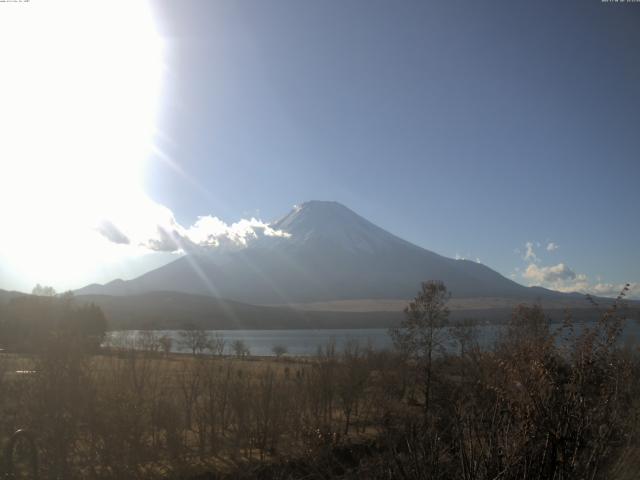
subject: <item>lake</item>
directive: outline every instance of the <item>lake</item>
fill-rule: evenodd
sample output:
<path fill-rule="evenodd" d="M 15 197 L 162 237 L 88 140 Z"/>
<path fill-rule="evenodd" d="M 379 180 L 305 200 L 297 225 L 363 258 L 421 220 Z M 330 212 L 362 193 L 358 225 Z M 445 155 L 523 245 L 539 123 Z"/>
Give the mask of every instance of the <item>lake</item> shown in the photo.
<path fill-rule="evenodd" d="M 251 355 L 262 356 L 273 356 L 272 350 L 274 346 L 281 345 L 286 347 L 290 356 L 308 356 L 315 355 L 319 346 L 323 346 L 335 340 L 337 350 L 341 351 L 347 342 L 356 341 L 361 346 L 371 345 L 376 350 L 391 349 L 392 342 L 387 329 L 328 329 L 314 330 L 310 329 L 298 330 L 225 330 L 209 331 L 210 335 L 219 334 L 226 340 L 225 354 L 232 354 L 230 344 L 236 340 L 242 340 L 249 348 Z M 477 334 L 479 343 L 484 346 L 489 346 L 503 329 L 504 325 L 482 325 L 477 327 Z M 106 343 L 115 338 L 126 339 L 127 344 L 134 345 L 145 335 L 144 331 L 131 330 L 108 332 L 108 338 Z M 170 330 L 151 331 L 158 337 L 166 335 L 173 339 L 172 346 L 172 351 L 179 353 L 188 353 L 189 349 L 181 348 L 179 331 Z M 634 342 L 640 338 L 640 325 L 634 321 L 628 321 L 620 342 Z M 592 323 L 576 324 L 576 330 L 595 325 Z M 449 348 L 454 348 L 453 339 L 448 342 Z M 554 323 L 551 328 L 560 326 Z"/>
<path fill-rule="evenodd" d="M 357 341 L 361 346 L 370 345 L 377 350 L 391 348 L 392 344 L 387 329 L 334 329 L 312 330 L 308 329 L 292 330 L 223 330 L 209 331 L 210 335 L 218 334 L 223 336 L 226 342 L 225 353 L 232 354 L 230 344 L 238 339 L 244 341 L 250 351 L 251 355 L 264 356 L 273 356 L 272 348 L 277 345 L 286 346 L 289 355 L 296 356 L 306 356 L 315 355 L 319 346 L 323 346 L 334 340 L 338 350 L 342 350 L 345 344 L 350 341 Z M 190 353 L 189 349 L 180 347 L 180 336 L 178 331 L 166 330 L 152 331 L 158 337 L 166 335 L 172 338 L 172 351 L 179 353 Z M 128 342 L 135 344 L 136 340 L 144 335 L 143 331 L 116 331 L 109 332 L 109 336 L 126 336 Z"/>

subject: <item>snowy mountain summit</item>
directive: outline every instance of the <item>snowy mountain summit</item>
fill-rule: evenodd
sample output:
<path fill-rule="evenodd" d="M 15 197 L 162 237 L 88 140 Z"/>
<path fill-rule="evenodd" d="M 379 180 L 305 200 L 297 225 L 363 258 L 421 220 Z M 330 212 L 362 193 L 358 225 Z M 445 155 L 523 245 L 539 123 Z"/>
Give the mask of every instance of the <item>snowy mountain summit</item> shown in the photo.
<path fill-rule="evenodd" d="M 297 206 L 285 216 L 269 225 L 275 231 L 286 233 L 278 236 L 264 236 L 239 249 L 221 250 L 212 255 L 204 253 L 187 255 L 171 263 L 129 281 L 115 281 L 105 285 L 91 285 L 77 292 L 83 294 L 127 295 L 163 290 L 207 295 L 250 303 L 275 304 L 355 299 L 410 299 L 419 288 L 420 282 L 427 280 L 442 280 L 455 297 L 515 297 L 524 299 L 561 294 L 542 289 L 525 287 L 476 262 L 447 258 L 408 242 L 375 225 L 339 203 L 327 201 L 308 201 Z"/>
<path fill-rule="evenodd" d="M 332 201 L 319 201 L 315 200 L 302 203 L 294 207 L 292 211 L 279 220 L 271 224 L 273 229 L 289 233 L 290 237 L 283 244 L 287 243 L 291 246 L 300 247 L 305 246 L 310 247 L 322 245 L 354 252 L 366 252 L 372 254 L 390 249 L 399 242 L 407 243 L 360 216 L 340 203 Z"/>

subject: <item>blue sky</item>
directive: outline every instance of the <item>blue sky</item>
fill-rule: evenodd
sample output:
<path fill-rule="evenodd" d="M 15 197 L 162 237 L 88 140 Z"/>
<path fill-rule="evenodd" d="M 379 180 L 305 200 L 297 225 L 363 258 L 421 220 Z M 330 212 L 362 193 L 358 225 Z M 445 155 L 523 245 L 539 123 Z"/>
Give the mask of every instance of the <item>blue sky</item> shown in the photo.
<path fill-rule="evenodd" d="M 154 4 L 162 35 L 168 40 L 167 75 L 160 126 L 166 139 L 163 148 L 191 180 L 156 161 L 147 178 L 147 190 L 154 199 L 171 207 L 178 220 L 189 225 L 198 215 L 213 214 L 229 221 L 252 214 L 269 221 L 285 213 L 291 205 L 306 199 L 335 199 L 399 236 L 443 254 L 477 258 L 508 276 L 528 264 L 522 258 L 526 242 L 540 243 L 537 253 L 541 267 L 562 263 L 594 282 L 640 281 L 640 226 L 638 220 L 640 165 L 640 4 L 607 4 L 596 1 L 477 2 L 456 0 L 444 2 L 333 1 L 329 2 L 161 2 Z M 545 249 L 550 240 L 560 247 L 552 252 Z"/>
<path fill-rule="evenodd" d="M 153 216 L 188 229 L 201 216 L 216 217 L 229 224 L 253 216 L 269 222 L 286 213 L 294 204 L 311 199 L 337 200 L 396 235 L 444 255 L 477 259 L 522 283 L 608 293 L 624 282 L 640 282 L 640 226 L 638 220 L 640 162 L 640 3 L 602 3 L 598 0 L 509 2 L 503 1 L 244 1 L 150 1 L 153 28 L 162 45 L 161 85 L 155 97 L 153 144 L 157 153 L 140 164 L 139 192 L 124 190 L 116 179 L 106 197 L 146 195 L 157 206 L 151 215 L 128 216 L 129 225 Z M 78 45 L 92 46 L 91 32 L 104 26 L 107 36 L 123 39 L 124 49 L 94 54 L 111 74 L 90 79 L 97 84 L 93 99 L 146 76 L 154 67 L 145 51 L 153 42 L 141 40 L 145 15 L 125 6 L 119 12 L 109 4 L 93 26 L 76 5 L 72 19 L 58 8 L 41 19 L 59 15 L 46 40 L 51 44 L 66 31 L 78 29 L 83 41 L 73 43 L 73 65 L 60 78 L 82 77 L 85 54 Z M 126 269 L 127 255 L 85 257 L 117 268 L 82 269 L 61 281 L 53 264 L 36 274 L 25 266 L 0 265 L 0 288 L 24 288 L 36 278 L 65 289 L 118 276 L 126 278 L 171 258 L 167 253 L 136 252 L 146 260 Z M 119 118 L 126 122 L 140 98 L 151 92 L 144 81 L 134 89 L 127 87 L 119 115 L 101 133 L 104 142 L 129 141 L 130 130 L 117 131 Z M 5 78 L 15 76 L 15 92 L 33 95 L 23 86 L 25 78 L 49 79 L 5 63 Z M 37 206 L 47 202 L 40 191 L 30 191 L 10 167 L 3 174 L 30 194 Z M 107 173 L 112 179 L 134 178 L 123 166 Z M 73 131 L 92 125 L 81 108 Z M 3 43 L 18 45 L 26 23 Z M 65 179 L 77 175 L 76 164 L 62 164 Z M 0 259 L 15 259 L 15 252 L 0 243 Z M 5 110 L 5 132 L 16 122 Z M 98 117 L 112 102 L 94 108 Z M 59 48 L 47 55 L 54 57 L 69 50 Z M 43 5 L 31 1 L 33 16 Z M 45 250 L 41 257 L 65 256 Z M 83 105 L 72 90 L 68 99 Z M 32 119 L 45 108 L 37 104 Z"/>

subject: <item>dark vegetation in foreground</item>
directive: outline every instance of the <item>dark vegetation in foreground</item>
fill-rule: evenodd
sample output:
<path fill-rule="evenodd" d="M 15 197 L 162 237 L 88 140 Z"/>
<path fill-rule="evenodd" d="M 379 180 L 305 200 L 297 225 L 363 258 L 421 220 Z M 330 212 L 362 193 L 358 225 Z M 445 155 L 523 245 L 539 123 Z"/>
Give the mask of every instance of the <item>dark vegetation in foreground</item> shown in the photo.
<path fill-rule="evenodd" d="M 37 328 L 22 331 L 23 353 L 0 353 L 0 433 L 2 445 L 10 433 L 25 426 L 33 432 L 38 445 L 42 478 L 60 479 L 87 478 L 104 479 L 211 478 L 310 479 L 558 479 L 635 478 L 640 467 L 638 433 L 640 390 L 640 357 L 635 346 L 618 343 L 624 320 L 620 302 L 603 313 L 593 329 L 577 329 L 570 318 L 552 326 L 539 306 L 517 307 L 503 334 L 492 348 L 479 349 L 473 324 L 449 324 L 444 285 L 428 281 L 406 311 L 402 325 L 391 332 L 397 349 L 384 353 L 351 343 L 340 353 L 329 343 L 312 359 L 258 360 L 245 356 L 163 354 L 150 335 L 151 348 L 146 351 L 131 347 L 98 352 L 96 343 L 102 321 L 98 310 L 50 301 L 51 311 L 39 304 L 42 320 Z M 454 338 L 458 354 L 446 353 L 440 348 Z"/>

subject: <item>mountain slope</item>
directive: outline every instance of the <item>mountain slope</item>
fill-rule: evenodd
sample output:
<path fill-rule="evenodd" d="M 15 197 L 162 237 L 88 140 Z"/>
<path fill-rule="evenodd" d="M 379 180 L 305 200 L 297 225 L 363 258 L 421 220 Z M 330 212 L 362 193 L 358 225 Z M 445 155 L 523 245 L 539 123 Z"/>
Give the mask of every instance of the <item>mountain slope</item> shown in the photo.
<path fill-rule="evenodd" d="M 220 252 L 215 250 L 208 254 L 186 256 L 130 281 L 117 280 L 103 286 L 92 285 L 79 290 L 77 294 L 131 295 L 160 290 L 169 290 L 225 298 L 243 302 L 267 304 L 280 304 L 368 298 L 410 298 L 415 294 L 421 281 L 432 279 L 443 280 L 455 297 L 516 297 L 526 299 L 562 295 L 543 289 L 532 289 L 519 285 L 487 267 L 471 261 L 450 259 L 407 242 L 375 225 L 337 202 L 310 201 L 299 206 L 270 226 L 288 233 L 288 237 L 261 237 L 241 250 Z"/>

